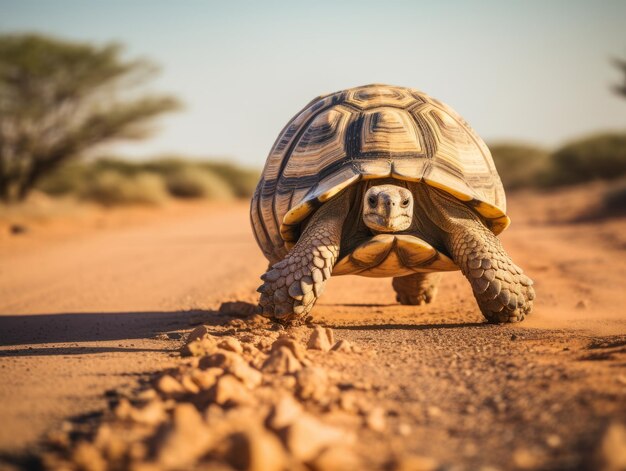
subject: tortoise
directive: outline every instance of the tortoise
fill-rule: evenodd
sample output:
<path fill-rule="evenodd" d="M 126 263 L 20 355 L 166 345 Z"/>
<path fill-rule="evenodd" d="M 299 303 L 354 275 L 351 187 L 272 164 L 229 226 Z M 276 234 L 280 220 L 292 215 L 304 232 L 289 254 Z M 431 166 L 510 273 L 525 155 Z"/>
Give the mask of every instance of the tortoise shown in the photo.
<path fill-rule="evenodd" d="M 415 89 L 378 84 L 373 84 L 344 90 L 315 98 L 286 125 L 273 145 L 251 202 L 251 223 L 258 245 L 270 263 L 267 272 L 261 276 L 259 312 L 282 322 L 294 322 L 307 317 L 331 275 L 353 274 L 371 277 L 391 277 L 397 301 L 410 306 L 433 302 L 441 272 L 460 270 L 469 281 L 481 312 L 489 322 L 520 322 L 531 311 L 535 295 L 531 281 L 506 253 L 497 237 L 509 224 L 504 189 L 487 146 L 461 117 L 447 105 Z"/>

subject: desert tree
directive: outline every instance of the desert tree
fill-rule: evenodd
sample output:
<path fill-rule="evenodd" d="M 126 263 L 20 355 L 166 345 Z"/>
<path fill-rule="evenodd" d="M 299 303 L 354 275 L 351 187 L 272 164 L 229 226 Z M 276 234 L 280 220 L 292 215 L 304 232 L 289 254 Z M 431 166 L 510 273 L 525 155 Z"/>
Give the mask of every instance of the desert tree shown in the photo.
<path fill-rule="evenodd" d="M 140 86 L 153 76 L 156 68 L 146 60 L 127 60 L 122 55 L 122 47 L 118 44 L 97 45 L 75 42 L 33 34 L 0 35 L 0 199 L 9 202 L 23 199 L 42 176 L 50 172 L 69 159 L 78 158 L 96 146 L 121 139 L 138 139 L 146 136 L 151 129 L 147 126 L 153 118 L 177 108 L 179 103 L 171 96 L 140 93 Z"/>

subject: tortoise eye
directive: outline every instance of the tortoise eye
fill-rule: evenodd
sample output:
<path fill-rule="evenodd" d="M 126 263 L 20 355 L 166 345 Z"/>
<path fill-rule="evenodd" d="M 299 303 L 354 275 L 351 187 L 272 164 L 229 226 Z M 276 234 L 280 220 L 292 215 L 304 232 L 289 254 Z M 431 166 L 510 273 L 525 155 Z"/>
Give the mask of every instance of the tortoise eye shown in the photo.
<path fill-rule="evenodd" d="M 375 207 L 376 205 L 376 198 L 374 196 L 370 196 L 368 199 L 368 203 L 369 203 L 371 207 Z"/>
<path fill-rule="evenodd" d="M 401 206 L 403 207 L 407 207 L 408 206 L 410 201 L 409 201 L 408 197 L 407 199 L 405 199 L 401 202 Z"/>

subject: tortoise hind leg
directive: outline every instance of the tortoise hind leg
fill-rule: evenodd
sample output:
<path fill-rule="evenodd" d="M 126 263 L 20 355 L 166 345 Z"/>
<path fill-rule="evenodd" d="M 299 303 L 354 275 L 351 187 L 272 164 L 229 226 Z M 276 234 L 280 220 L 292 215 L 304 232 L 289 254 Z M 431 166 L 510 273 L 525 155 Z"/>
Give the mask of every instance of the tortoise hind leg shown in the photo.
<path fill-rule="evenodd" d="M 343 224 L 349 209 L 349 195 L 346 193 L 326 203 L 316 211 L 297 242 L 285 258 L 272 266 L 268 270 L 261 278 L 264 282 L 258 289 L 261 294 L 259 305 L 261 313 L 266 316 L 275 318 L 283 322 L 289 322 L 303 317 L 310 312 L 317 299 L 321 294 L 327 281 L 330 277 L 339 252 Z"/>
<path fill-rule="evenodd" d="M 438 285 L 441 278 L 441 273 L 415 273 L 415 274 L 399 277 L 394 277 L 391 284 L 396 292 L 396 300 L 404 305 L 421 305 L 431 303 L 434 299 L 438 290 Z"/>

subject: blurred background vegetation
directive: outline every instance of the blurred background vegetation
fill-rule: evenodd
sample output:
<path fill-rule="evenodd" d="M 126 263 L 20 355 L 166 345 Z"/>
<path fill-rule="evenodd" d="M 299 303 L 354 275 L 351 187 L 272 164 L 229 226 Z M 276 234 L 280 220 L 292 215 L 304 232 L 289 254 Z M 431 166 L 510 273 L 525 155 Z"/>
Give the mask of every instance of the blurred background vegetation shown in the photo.
<path fill-rule="evenodd" d="M 159 205 L 173 198 L 189 199 L 198 198 L 221 200 L 250 197 L 259 175 L 259 169 L 241 167 L 225 159 L 191 159 L 181 155 L 163 155 L 147 160 L 136 161 L 117 156 L 102 156 L 102 145 L 122 140 L 141 139 L 150 134 L 150 125 L 156 117 L 178 110 L 181 105 L 175 97 L 165 94 L 144 93 L 142 89 L 158 69 L 145 59 L 124 60 L 120 44 L 95 45 L 33 34 L 0 35 L 0 198 L 6 204 L 22 201 L 34 190 L 53 196 L 66 196 L 110 206 L 125 204 Z M 526 188 L 547 189 L 599 180 L 616 180 L 626 178 L 626 131 L 586 136 L 552 150 L 521 143 L 491 143 L 490 148 L 506 189 L 512 191 Z M 626 184 L 622 190 L 613 188 L 607 198 L 607 206 L 620 207 L 626 203 Z M 626 61 L 618 60 L 614 64 L 623 74 L 623 83 L 613 85 L 617 96 L 626 97 Z"/>

